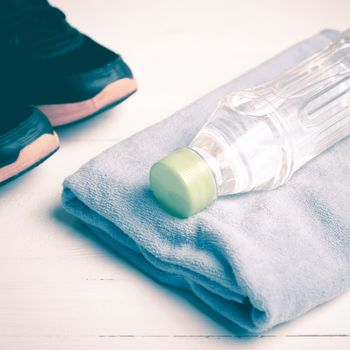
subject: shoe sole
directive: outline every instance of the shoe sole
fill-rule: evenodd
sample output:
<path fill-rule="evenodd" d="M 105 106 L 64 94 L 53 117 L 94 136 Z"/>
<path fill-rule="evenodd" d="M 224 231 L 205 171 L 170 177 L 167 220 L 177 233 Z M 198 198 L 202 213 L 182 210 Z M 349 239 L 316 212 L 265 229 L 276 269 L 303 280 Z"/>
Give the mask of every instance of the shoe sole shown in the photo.
<path fill-rule="evenodd" d="M 52 134 L 44 134 L 39 137 L 31 143 L 24 147 L 20 152 L 15 162 L 12 163 L 0 168 L 0 183 L 1 185 L 10 180 L 22 174 L 26 171 L 38 165 L 49 157 L 58 150 L 59 146 L 59 141 L 58 137 L 56 133 Z"/>
<path fill-rule="evenodd" d="M 41 105 L 37 106 L 41 112 L 45 114 L 53 126 L 60 126 L 78 121 L 79 120 L 86 118 L 99 112 L 113 105 L 115 105 L 123 101 L 136 91 L 137 85 L 135 79 L 127 78 L 123 78 L 107 85 L 100 93 L 89 99 L 74 103 L 61 104 Z"/>

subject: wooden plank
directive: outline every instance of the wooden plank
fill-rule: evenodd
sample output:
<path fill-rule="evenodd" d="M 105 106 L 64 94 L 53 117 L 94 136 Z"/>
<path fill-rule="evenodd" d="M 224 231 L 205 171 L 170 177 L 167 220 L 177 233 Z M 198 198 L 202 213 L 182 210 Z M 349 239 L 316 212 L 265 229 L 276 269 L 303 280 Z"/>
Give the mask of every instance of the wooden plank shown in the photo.
<path fill-rule="evenodd" d="M 139 0 L 76 0 L 55 0 L 51 1 L 67 12 L 68 18 L 73 24 L 115 50 L 122 53 L 133 69 L 140 86 L 139 92 L 124 104 L 98 117 L 59 130 L 62 146 L 60 151 L 36 169 L 0 189 L 0 350 L 45 349 L 223 349 L 350 349 L 350 295 L 346 294 L 294 321 L 276 328 L 262 337 L 245 337 L 187 294 L 157 283 L 114 254 L 111 250 L 95 239 L 83 225 L 65 214 L 60 207 L 61 181 L 83 163 L 114 143 L 164 118 L 213 88 L 253 67 L 288 46 L 326 27 L 347 28 L 350 2 L 346 0 L 279 1 L 275 0 L 258 1 L 198 0 L 185 1 L 157 0 L 150 2 Z"/>

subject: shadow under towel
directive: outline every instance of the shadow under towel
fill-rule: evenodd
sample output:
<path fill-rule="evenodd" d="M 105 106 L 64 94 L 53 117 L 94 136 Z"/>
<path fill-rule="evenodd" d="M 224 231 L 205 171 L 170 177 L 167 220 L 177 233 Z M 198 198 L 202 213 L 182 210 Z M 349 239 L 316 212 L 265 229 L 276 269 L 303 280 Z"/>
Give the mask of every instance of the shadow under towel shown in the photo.
<path fill-rule="evenodd" d="M 262 332 L 275 325 L 291 319 L 345 291 L 350 285 L 350 211 L 349 207 L 350 189 L 350 137 L 344 140 L 308 164 L 295 174 L 288 184 L 276 190 L 232 196 L 218 200 L 206 210 L 186 220 L 173 217 L 159 207 L 148 187 L 148 176 L 151 165 L 177 148 L 187 146 L 212 112 L 218 100 L 230 92 L 253 86 L 269 80 L 308 57 L 338 37 L 339 33 L 332 30 L 327 30 L 296 45 L 242 76 L 217 89 L 165 120 L 112 147 L 84 165 L 64 182 L 63 205 L 66 210 L 84 222 L 104 241 L 142 270 L 164 283 L 189 290 L 216 312 L 250 332 Z"/>

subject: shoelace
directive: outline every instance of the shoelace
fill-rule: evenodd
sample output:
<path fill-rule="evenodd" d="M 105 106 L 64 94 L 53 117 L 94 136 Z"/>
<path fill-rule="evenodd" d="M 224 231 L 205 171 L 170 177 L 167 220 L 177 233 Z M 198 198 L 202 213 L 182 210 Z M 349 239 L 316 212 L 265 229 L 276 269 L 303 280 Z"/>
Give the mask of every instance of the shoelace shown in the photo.
<path fill-rule="evenodd" d="M 6 14 L 2 19 L 2 40 L 8 48 L 23 49 L 29 51 L 33 54 L 45 58 L 60 51 L 65 50 L 71 46 L 78 45 L 82 40 L 81 36 L 77 30 L 73 28 L 66 22 L 64 13 L 57 8 L 46 5 L 38 5 L 34 6 L 29 6 L 17 9 L 11 13 Z"/>

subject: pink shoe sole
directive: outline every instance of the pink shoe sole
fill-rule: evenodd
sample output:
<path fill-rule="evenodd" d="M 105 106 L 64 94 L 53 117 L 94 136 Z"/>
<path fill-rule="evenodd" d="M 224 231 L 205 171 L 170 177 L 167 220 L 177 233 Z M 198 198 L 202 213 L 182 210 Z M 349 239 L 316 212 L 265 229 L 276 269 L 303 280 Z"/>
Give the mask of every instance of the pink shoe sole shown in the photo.
<path fill-rule="evenodd" d="M 53 126 L 59 126 L 71 123 L 82 119 L 92 115 L 111 105 L 120 102 L 137 90 L 137 84 L 135 80 L 130 78 L 123 78 L 107 85 L 103 90 L 92 98 L 80 102 L 63 104 L 47 105 L 39 105 L 38 107 L 42 113 L 44 113 L 48 118 Z"/>
<path fill-rule="evenodd" d="M 42 135 L 37 139 L 30 144 L 24 147 L 20 152 L 18 157 L 16 161 L 1 168 L 0 169 L 0 183 L 18 175 L 44 160 L 57 150 L 59 147 L 59 141 L 58 137 L 56 133 L 52 134 L 46 134 Z"/>

